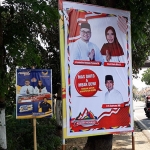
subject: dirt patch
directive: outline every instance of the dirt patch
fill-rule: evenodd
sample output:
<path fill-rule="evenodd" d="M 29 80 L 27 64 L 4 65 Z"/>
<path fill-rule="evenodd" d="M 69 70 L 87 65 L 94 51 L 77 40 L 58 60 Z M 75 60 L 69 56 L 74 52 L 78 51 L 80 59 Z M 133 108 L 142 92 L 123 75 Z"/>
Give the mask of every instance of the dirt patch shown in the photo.
<path fill-rule="evenodd" d="M 129 148 L 125 148 L 123 147 L 128 147 L 130 142 L 131 144 L 132 142 L 132 134 L 131 132 L 127 132 L 129 133 L 115 134 L 113 136 L 113 145 L 112 150 L 126 150 Z M 85 138 L 76 138 L 66 139 L 66 150 L 83 150 L 84 147 L 87 141 L 87 137 L 83 137 Z M 138 123 L 134 122 L 134 132 L 141 132 L 141 130 L 137 124 Z"/>

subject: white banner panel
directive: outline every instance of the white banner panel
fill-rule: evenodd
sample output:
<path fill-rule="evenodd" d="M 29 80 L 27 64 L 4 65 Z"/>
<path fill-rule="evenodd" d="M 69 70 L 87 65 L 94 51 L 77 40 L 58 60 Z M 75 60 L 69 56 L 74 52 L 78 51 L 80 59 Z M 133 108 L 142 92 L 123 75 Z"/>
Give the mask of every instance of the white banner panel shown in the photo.
<path fill-rule="evenodd" d="M 113 133 L 118 132 L 133 131 L 132 85 L 131 48 L 131 29 L 130 12 L 111 8 L 107 8 L 71 2 L 63 2 L 63 9 L 65 29 L 65 66 L 66 88 L 66 98 L 67 120 L 66 125 L 67 131 L 66 137 L 88 136 Z"/>

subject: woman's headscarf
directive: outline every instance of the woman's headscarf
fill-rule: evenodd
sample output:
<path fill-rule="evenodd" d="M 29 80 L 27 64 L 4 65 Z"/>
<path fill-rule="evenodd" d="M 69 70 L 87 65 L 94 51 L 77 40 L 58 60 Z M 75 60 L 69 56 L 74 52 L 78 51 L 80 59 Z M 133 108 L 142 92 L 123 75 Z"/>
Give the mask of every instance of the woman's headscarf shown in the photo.
<path fill-rule="evenodd" d="M 45 87 L 42 82 L 41 86 L 38 84 L 40 83 L 38 83 L 37 88 L 39 89 L 43 89 Z M 37 81 L 39 82 L 39 81 L 43 82 L 41 80 Z"/>
<path fill-rule="evenodd" d="M 108 50 L 110 55 L 113 56 L 119 56 L 124 55 L 123 49 L 122 48 L 118 41 L 116 34 L 116 33 L 115 29 L 111 26 L 108 26 L 105 30 L 105 35 L 107 40 L 107 33 L 110 29 L 114 34 L 114 42 L 112 43 L 105 43 L 102 48 L 101 50 L 101 54 L 104 55 L 106 55 L 106 50 Z"/>

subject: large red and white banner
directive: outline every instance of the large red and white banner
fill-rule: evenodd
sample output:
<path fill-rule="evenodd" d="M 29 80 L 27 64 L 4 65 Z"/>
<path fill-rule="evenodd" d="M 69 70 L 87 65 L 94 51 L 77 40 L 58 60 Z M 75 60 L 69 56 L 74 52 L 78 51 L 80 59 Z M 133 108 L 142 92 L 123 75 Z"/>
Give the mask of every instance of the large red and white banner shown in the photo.
<path fill-rule="evenodd" d="M 66 123 L 66 137 L 87 136 L 115 133 L 118 132 L 133 131 L 132 86 L 131 47 L 131 29 L 130 12 L 122 10 L 78 3 L 64 1 L 62 4 L 63 8 L 61 11 L 64 17 L 65 43 L 65 71 L 66 93 L 66 108 L 67 112 Z"/>

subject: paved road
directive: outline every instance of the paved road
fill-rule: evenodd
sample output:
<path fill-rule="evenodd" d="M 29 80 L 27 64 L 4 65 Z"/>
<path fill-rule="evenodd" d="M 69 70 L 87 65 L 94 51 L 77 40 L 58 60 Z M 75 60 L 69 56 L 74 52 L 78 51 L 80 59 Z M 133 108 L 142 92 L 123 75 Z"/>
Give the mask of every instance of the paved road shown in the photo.
<path fill-rule="evenodd" d="M 135 102 L 135 100 L 133 104 L 134 112 L 134 120 L 136 120 L 139 126 L 142 130 L 145 135 L 146 135 L 150 142 L 150 119 L 147 118 L 145 114 L 144 109 L 145 103 L 140 101 Z"/>
<path fill-rule="evenodd" d="M 149 129 L 150 131 L 150 119 L 147 118 L 144 111 L 144 106 L 145 106 L 144 102 L 139 101 L 135 102 L 134 100 L 134 118 L 142 123 L 143 127 L 143 129 Z"/>

